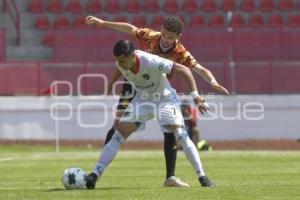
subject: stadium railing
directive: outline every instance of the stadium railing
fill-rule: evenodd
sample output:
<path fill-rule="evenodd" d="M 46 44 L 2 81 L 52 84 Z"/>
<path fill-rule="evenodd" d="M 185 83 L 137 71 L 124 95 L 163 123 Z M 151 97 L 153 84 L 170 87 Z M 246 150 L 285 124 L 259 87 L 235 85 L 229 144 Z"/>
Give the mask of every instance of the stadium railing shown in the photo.
<path fill-rule="evenodd" d="M 21 30 L 20 29 L 20 12 L 18 7 L 15 1 L 16 0 L 3 0 L 3 10 L 4 12 L 8 12 L 14 24 L 15 29 L 16 33 L 16 45 L 20 45 Z"/>
<path fill-rule="evenodd" d="M 47 62 L 7 62 L 5 63 L 0 63 L 0 96 L 13 96 L 17 95 L 34 96 L 45 96 L 50 95 L 51 91 L 50 85 L 54 81 L 66 81 L 72 85 L 72 89 L 71 94 L 76 95 L 80 94 L 87 95 L 102 95 L 104 92 L 104 79 L 98 76 L 102 73 L 109 80 L 113 75 L 115 64 L 111 62 L 103 63 L 96 63 L 98 62 L 88 63 L 79 62 L 73 63 Z M 216 77 L 218 81 L 227 87 L 231 93 L 242 94 L 291 94 L 300 93 L 300 82 L 299 78 L 300 72 L 300 61 L 275 61 L 240 61 L 234 62 L 234 67 L 231 66 L 232 63 L 224 62 L 201 62 L 201 64 L 211 70 Z M 195 78 L 200 91 L 205 94 L 214 92 L 208 83 L 202 80 L 201 76 L 195 75 Z M 178 92 L 186 92 L 188 89 L 184 81 L 178 76 L 174 76 L 172 83 Z M 60 85 L 58 89 L 58 95 L 62 95 L 69 94 L 70 90 L 67 85 Z M 83 74 L 88 76 L 81 79 L 80 83 L 77 82 Z"/>
<path fill-rule="evenodd" d="M 0 29 L 0 62 L 5 62 L 6 58 L 6 30 L 1 28 Z"/>

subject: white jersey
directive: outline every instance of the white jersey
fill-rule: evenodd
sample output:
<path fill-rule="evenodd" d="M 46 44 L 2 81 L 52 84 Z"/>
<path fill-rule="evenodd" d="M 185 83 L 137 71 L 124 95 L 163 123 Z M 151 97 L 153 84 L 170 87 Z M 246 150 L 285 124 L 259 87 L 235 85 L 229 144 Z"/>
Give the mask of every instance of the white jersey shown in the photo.
<path fill-rule="evenodd" d="M 135 50 L 135 54 L 137 59 L 138 71 L 135 73 L 130 70 L 125 70 L 120 67 L 117 62 L 117 67 L 125 78 L 130 82 L 132 82 L 133 86 L 137 92 L 137 95 L 143 98 L 147 98 L 152 99 L 158 96 L 162 97 L 166 97 L 172 95 L 176 95 L 176 91 L 171 87 L 166 75 L 167 74 L 171 73 L 174 63 L 174 62 L 146 52 L 139 50 Z"/>

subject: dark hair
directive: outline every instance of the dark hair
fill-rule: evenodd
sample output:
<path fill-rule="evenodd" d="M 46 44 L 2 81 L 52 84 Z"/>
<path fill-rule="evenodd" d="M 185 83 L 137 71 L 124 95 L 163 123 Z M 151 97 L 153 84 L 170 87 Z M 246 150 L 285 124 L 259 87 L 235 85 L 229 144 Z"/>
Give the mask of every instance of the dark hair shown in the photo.
<path fill-rule="evenodd" d="M 179 35 L 183 31 L 184 25 L 183 21 L 178 17 L 174 16 L 170 16 L 166 18 L 165 18 L 163 22 L 163 26 L 166 30 L 170 32 L 174 32 Z"/>
<path fill-rule="evenodd" d="M 113 53 L 115 57 L 122 55 L 127 56 L 131 55 L 134 50 L 134 46 L 133 43 L 128 40 L 121 40 L 119 41 L 115 44 L 115 45 L 113 49 Z"/>

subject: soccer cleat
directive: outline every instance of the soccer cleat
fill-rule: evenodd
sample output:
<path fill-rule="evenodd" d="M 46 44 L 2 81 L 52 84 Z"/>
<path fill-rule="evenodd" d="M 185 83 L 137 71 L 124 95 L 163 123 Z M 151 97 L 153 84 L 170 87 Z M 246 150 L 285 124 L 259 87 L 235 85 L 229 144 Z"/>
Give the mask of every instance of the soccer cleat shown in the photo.
<path fill-rule="evenodd" d="M 199 176 L 199 181 L 202 187 L 216 187 L 216 185 L 205 176 L 201 176 L 200 178 Z"/>
<path fill-rule="evenodd" d="M 213 149 L 211 145 L 205 140 L 201 140 L 196 144 L 198 145 L 196 145 L 198 150 L 201 151 L 212 151 Z"/>
<path fill-rule="evenodd" d="M 167 179 L 165 181 L 163 185 L 166 187 L 189 187 L 190 185 L 184 182 L 178 178 L 174 176 L 172 176 Z"/>
<path fill-rule="evenodd" d="M 87 176 L 86 177 L 86 188 L 89 189 L 95 189 L 96 184 L 98 177 L 95 173 L 91 172 L 93 173 L 91 173 Z"/>

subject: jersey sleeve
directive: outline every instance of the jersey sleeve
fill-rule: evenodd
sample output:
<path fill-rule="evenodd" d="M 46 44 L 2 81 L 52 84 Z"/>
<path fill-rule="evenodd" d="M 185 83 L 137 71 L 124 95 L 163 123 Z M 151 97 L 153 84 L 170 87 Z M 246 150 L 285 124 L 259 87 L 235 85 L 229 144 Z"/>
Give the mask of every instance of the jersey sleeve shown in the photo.
<path fill-rule="evenodd" d="M 141 45 L 142 45 L 146 44 L 150 42 L 152 37 L 158 35 L 156 34 L 160 34 L 159 33 L 148 28 L 138 28 L 136 31 L 136 38 Z"/>
<path fill-rule="evenodd" d="M 150 65 L 156 68 L 160 71 L 161 71 L 162 74 L 170 74 L 172 71 L 174 65 L 174 61 L 169 60 L 158 56 L 156 55 L 152 55 L 151 59 L 149 59 Z"/>
<path fill-rule="evenodd" d="M 178 60 L 178 64 L 179 63 L 186 66 L 187 67 L 191 69 L 197 65 L 198 64 L 199 64 L 197 60 L 193 57 L 189 51 L 184 51 L 182 54 L 181 58 Z"/>

